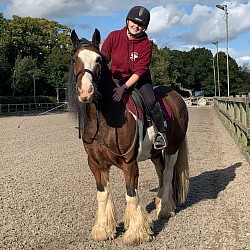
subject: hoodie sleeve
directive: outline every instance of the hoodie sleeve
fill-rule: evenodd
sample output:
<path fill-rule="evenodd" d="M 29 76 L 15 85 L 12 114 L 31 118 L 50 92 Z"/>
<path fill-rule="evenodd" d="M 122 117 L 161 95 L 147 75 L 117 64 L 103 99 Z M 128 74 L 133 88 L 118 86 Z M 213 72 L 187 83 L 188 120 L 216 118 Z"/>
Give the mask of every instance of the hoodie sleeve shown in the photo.
<path fill-rule="evenodd" d="M 134 62 L 133 73 L 137 74 L 141 79 L 145 74 L 150 74 L 149 71 L 149 67 L 151 62 L 152 54 L 152 45 L 150 41 L 149 40 L 145 40 L 145 43 L 143 43 L 140 51 L 138 59 Z"/>

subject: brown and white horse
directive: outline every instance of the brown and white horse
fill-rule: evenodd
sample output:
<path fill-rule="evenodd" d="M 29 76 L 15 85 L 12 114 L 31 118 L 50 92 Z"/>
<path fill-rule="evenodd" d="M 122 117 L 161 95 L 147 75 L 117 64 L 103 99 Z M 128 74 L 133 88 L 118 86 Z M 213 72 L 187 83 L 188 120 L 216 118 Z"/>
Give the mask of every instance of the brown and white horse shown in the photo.
<path fill-rule="evenodd" d="M 125 244 L 133 244 L 151 240 L 153 235 L 146 211 L 141 207 L 138 192 L 138 181 L 139 175 L 138 162 L 151 159 L 155 166 L 159 181 L 159 187 L 156 199 L 156 209 L 158 218 L 168 218 L 174 215 L 177 204 L 184 203 L 188 192 L 189 183 L 188 152 L 186 137 L 188 122 L 188 112 L 185 103 L 180 95 L 169 87 L 161 86 L 155 89 L 156 95 L 161 98 L 171 111 L 171 118 L 167 121 L 168 125 L 167 135 L 168 139 L 168 147 L 162 151 L 157 151 L 153 149 L 154 131 L 153 125 L 143 131 L 143 123 L 127 109 L 123 102 L 114 102 L 112 98 L 113 90 L 116 86 L 106 62 L 99 50 L 100 34 L 96 28 L 91 42 L 85 39 L 79 39 L 74 29 L 71 34 L 72 43 L 75 48 L 69 81 L 69 106 L 71 103 L 71 109 L 77 111 L 79 122 L 79 129 L 88 158 L 88 164 L 95 178 L 97 189 L 97 196 L 98 206 L 95 224 L 92 229 L 92 236 L 94 240 L 102 240 L 113 239 L 116 235 L 116 228 L 117 222 L 114 205 L 109 187 L 109 171 L 112 164 L 123 170 L 126 187 L 126 208 L 124 216 L 124 222 L 125 232 L 123 238 Z"/>

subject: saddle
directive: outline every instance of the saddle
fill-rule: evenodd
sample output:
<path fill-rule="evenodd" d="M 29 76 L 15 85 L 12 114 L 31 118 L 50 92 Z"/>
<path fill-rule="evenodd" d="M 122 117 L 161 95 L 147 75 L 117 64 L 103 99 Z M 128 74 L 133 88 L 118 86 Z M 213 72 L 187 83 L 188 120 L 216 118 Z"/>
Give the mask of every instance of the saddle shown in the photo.
<path fill-rule="evenodd" d="M 147 128 L 151 126 L 152 122 L 149 111 L 143 98 L 137 89 L 134 89 L 132 92 L 128 93 L 129 92 L 124 93 L 122 99 L 124 104 L 129 111 L 139 119 L 141 120 L 144 127 Z M 160 96 L 155 93 L 156 101 L 160 104 L 163 115 L 164 121 L 168 122 L 172 117 L 172 113 L 169 107 Z"/>

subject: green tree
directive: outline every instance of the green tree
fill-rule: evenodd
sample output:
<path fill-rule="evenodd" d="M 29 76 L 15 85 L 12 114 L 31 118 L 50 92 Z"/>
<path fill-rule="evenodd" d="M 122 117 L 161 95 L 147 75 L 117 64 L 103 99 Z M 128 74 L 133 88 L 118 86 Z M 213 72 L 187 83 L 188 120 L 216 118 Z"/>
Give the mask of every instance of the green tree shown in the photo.
<path fill-rule="evenodd" d="M 152 79 L 154 83 L 154 84 L 163 85 L 171 85 L 171 82 L 169 76 L 169 58 L 168 50 L 163 49 L 159 49 L 155 43 L 153 42 L 152 41 L 153 51 L 151 65 L 151 69 Z"/>
<path fill-rule="evenodd" d="M 238 89 L 237 88 L 237 93 L 244 93 L 242 94 L 250 93 L 250 64 L 248 63 L 244 63 L 243 65 L 239 67 L 240 74 L 241 78 L 240 76 L 237 81 L 239 84 L 237 85 Z"/>
<path fill-rule="evenodd" d="M 71 44 L 68 32 L 71 30 L 66 26 L 58 23 L 54 21 L 50 21 L 43 18 L 36 18 L 13 16 L 11 20 L 4 19 L 1 13 L 0 18 L 1 39 L 0 42 L 0 61 L 1 65 L 0 67 L 1 71 L 0 76 L 1 83 L 0 88 L 0 93 L 7 94 L 15 93 L 23 94 L 24 88 L 20 93 L 15 89 L 11 88 L 16 86 L 12 76 L 14 71 L 17 72 L 16 66 L 19 65 L 20 59 L 24 59 L 26 57 L 31 57 L 36 59 L 36 67 L 42 71 L 50 64 L 49 60 L 54 57 L 49 56 L 55 48 L 63 48 L 69 60 L 71 56 Z M 54 86 L 57 86 L 57 83 L 51 81 L 47 82 L 46 80 L 51 78 L 40 77 L 37 81 L 38 85 L 38 91 L 42 94 L 46 94 L 53 95 L 55 92 Z M 68 67 L 69 61 L 63 60 L 63 61 Z M 17 58 L 19 62 L 16 62 Z"/>
<path fill-rule="evenodd" d="M 37 59 L 32 59 L 34 58 L 27 56 L 29 57 L 23 57 L 25 58 L 18 57 L 16 61 L 14 70 L 12 78 L 12 82 L 13 96 L 16 95 L 32 95 L 32 94 L 34 90 L 34 84 L 35 79 L 39 79 L 40 78 L 42 74 L 41 70 L 38 69 L 37 64 Z"/>
<path fill-rule="evenodd" d="M 169 50 L 169 74 L 172 85 L 177 86 L 182 86 L 187 87 L 186 83 L 184 83 L 185 75 L 184 77 L 185 71 L 185 63 L 184 56 L 185 52 L 176 50 Z"/>
<path fill-rule="evenodd" d="M 234 59 L 229 56 L 228 61 L 229 59 L 229 85 L 230 95 L 234 95 L 238 94 L 241 89 L 241 85 L 243 75 L 242 74 L 240 70 L 240 68 Z M 221 96 L 227 96 L 228 94 L 227 72 L 227 57 L 225 53 L 220 51 L 218 55 L 219 59 L 219 63 L 220 83 L 220 88 Z"/>
<path fill-rule="evenodd" d="M 69 56 L 67 52 L 64 48 L 57 47 L 52 49 L 47 61 L 44 67 L 44 72 L 46 76 L 46 79 L 49 85 L 54 87 L 57 88 L 65 88 L 66 86 L 67 81 L 71 58 Z"/>

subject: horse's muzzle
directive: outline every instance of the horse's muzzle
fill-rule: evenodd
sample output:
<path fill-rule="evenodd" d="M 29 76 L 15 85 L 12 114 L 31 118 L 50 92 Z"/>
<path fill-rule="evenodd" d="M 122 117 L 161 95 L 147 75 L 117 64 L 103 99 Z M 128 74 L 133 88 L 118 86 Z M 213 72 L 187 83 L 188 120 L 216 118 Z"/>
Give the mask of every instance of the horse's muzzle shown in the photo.
<path fill-rule="evenodd" d="M 93 97 L 93 95 L 89 95 L 91 96 L 78 96 L 78 98 L 79 102 L 84 103 L 88 103 L 92 101 Z"/>

